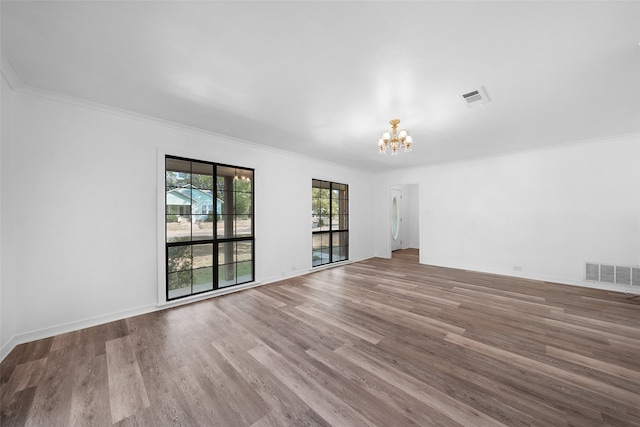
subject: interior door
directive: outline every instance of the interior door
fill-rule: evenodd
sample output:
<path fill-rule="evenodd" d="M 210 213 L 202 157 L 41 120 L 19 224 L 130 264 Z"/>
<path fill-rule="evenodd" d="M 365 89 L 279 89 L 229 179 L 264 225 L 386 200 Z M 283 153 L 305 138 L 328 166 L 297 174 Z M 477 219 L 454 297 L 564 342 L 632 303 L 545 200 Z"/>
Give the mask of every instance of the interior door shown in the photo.
<path fill-rule="evenodd" d="M 401 230 L 402 224 L 402 209 L 401 205 L 402 199 L 402 190 L 392 189 L 391 192 L 391 204 L 390 219 L 391 241 L 391 250 L 394 251 L 402 248 Z"/>

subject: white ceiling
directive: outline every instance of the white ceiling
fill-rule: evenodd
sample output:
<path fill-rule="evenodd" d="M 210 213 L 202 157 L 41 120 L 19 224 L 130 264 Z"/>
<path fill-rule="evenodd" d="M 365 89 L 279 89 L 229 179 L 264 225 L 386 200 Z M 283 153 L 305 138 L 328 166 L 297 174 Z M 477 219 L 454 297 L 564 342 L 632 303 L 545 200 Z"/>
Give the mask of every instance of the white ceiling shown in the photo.
<path fill-rule="evenodd" d="M 640 127 L 640 1 L 431 2 L 147 2 L 32 2 L 1 1 L 2 51 L 23 86 L 38 88 L 254 142 L 372 170 L 383 170 L 487 155 L 638 131 Z M 414 152 L 393 157 L 377 155 L 377 140 L 391 118 L 399 118 L 414 137 Z M 477 108 L 467 108 L 459 96 L 484 85 L 493 102 Z"/>

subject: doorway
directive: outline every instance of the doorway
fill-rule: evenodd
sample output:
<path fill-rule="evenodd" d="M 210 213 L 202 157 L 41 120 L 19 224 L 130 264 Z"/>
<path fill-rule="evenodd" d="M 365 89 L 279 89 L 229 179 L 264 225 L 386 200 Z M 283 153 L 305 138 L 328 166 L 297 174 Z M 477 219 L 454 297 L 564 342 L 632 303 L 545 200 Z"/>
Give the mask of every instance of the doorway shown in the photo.
<path fill-rule="evenodd" d="M 391 206 L 390 219 L 391 241 L 391 252 L 402 249 L 403 242 L 402 235 L 403 230 L 402 221 L 402 189 L 391 189 Z"/>
<path fill-rule="evenodd" d="M 388 257 L 394 257 L 397 253 L 406 251 L 412 254 L 411 258 L 417 258 L 421 244 L 419 213 L 420 206 L 419 193 L 419 184 L 410 184 L 406 185 L 396 185 L 390 186 L 389 199 L 389 212 L 388 216 L 389 220 L 388 237 Z"/>

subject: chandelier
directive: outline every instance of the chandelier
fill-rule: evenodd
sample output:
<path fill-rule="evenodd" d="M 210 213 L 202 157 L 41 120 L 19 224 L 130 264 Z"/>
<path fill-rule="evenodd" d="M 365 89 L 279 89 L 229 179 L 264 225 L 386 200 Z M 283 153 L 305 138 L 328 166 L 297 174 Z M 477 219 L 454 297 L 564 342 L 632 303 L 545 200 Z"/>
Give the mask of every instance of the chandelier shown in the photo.
<path fill-rule="evenodd" d="M 392 127 L 392 132 L 384 131 L 378 142 L 379 153 L 384 155 L 389 148 L 391 151 L 391 155 L 397 155 L 400 147 L 404 148 L 406 153 L 411 151 L 412 137 L 407 131 L 406 129 L 402 129 L 398 132 L 397 128 L 400 121 L 399 119 L 393 119 L 389 122 Z"/>

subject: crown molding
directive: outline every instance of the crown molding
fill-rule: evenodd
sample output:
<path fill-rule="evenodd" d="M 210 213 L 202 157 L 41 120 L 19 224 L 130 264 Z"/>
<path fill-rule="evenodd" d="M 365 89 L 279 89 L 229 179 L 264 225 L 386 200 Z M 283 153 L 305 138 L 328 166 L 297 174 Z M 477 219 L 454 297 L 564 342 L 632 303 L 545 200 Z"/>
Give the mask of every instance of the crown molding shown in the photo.
<path fill-rule="evenodd" d="M 130 111 L 52 91 L 31 86 L 22 83 L 4 52 L 0 50 L 1 62 L 0 72 L 5 78 L 13 91 L 68 104 L 79 107 L 98 111 L 144 122 L 167 127 L 177 130 L 192 133 L 204 135 L 228 142 L 245 145 L 281 154 L 291 155 L 297 157 L 319 160 L 312 157 L 238 138 L 168 120 Z"/>
<path fill-rule="evenodd" d="M 243 145 L 260 150 L 303 160 L 310 160 L 331 165 L 345 166 L 344 165 L 324 159 L 298 153 L 219 133 L 188 125 L 122 109 L 51 91 L 27 85 L 21 82 L 7 58 L 2 52 L 2 72 L 13 91 L 33 96 L 69 104 L 75 106 L 118 116 L 194 134 L 203 135 L 220 141 Z M 355 168 L 365 172 L 370 172 L 365 169 Z"/>

